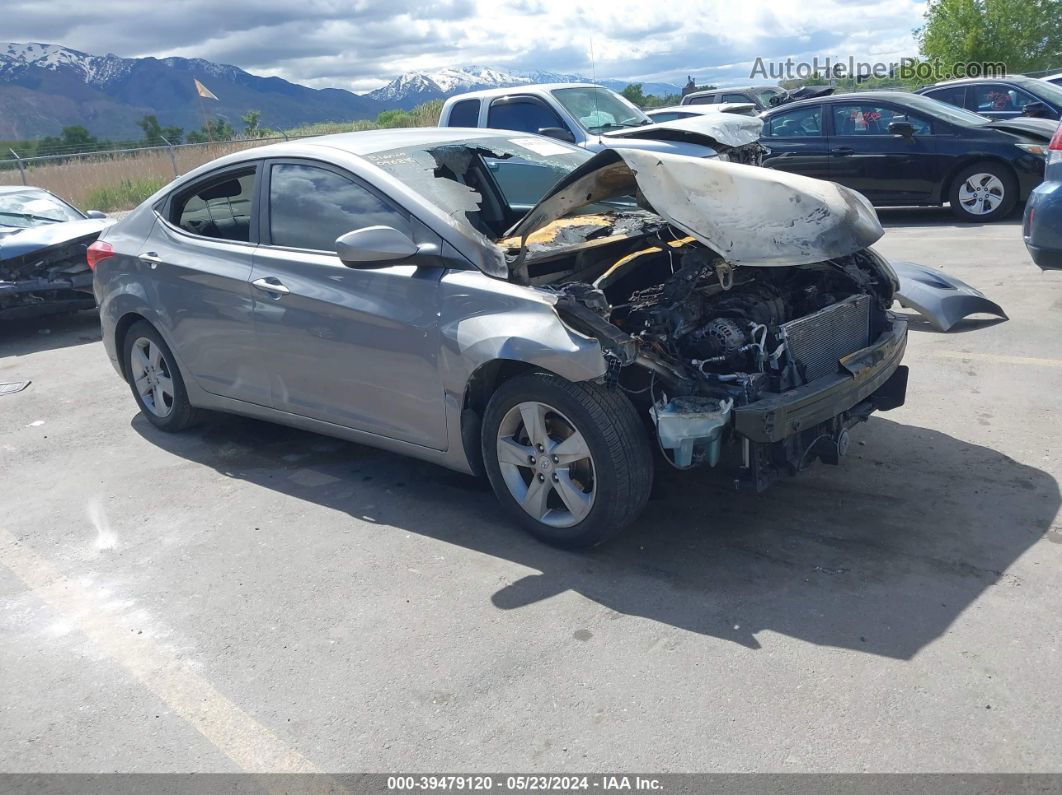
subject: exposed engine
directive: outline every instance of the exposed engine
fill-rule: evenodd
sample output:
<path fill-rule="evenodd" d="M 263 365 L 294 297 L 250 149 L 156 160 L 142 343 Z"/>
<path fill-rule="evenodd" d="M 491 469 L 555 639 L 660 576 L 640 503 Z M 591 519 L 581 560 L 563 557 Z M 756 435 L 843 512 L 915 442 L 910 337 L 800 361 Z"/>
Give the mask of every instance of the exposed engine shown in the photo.
<path fill-rule="evenodd" d="M 894 287 L 878 256 L 868 249 L 838 260 L 791 267 L 732 268 L 712 251 L 697 244 L 672 249 L 631 269 L 630 277 L 615 281 L 603 290 L 588 284 L 565 284 L 557 309 L 574 324 L 597 336 L 617 365 L 616 381 L 638 402 L 646 402 L 663 447 L 669 450 L 669 459 L 681 467 L 702 463 L 715 464 L 731 410 L 792 389 L 838 371 L 839 360 L 870 345 L 890 324 L 886 313 Z M 800 441 L 774 452 L 794 458 L 796 468 L 806 456 Z M 844 428 L 839 423 L 830 438 L 840 438 Z"/>

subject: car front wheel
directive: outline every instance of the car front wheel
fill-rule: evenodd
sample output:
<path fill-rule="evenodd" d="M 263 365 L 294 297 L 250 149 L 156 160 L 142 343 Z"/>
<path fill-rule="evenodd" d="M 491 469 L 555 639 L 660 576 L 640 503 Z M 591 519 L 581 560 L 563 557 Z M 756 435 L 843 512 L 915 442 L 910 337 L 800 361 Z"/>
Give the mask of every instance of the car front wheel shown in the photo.
<path fill-rule="evenodd" d="M 980 162 L 968 167 L 957 175 L 951 186 L 949 200 L 952 211 L 960 220 L 987 222 L 1006 217 L 1011 211 L 1017 202 L 1017 182 L 1008 168 L 1000 164 L 989 162 Z"/>
<path fill-rule="evenodd" d="M 652 483 L 652 457 L 645 428 L 629 400 L 621 392 L 591 383 L 574 383 L 550 374 L 532 373 L 508 380 L 495 392 L 484 414 L 482 448 L 485 470 L 500 502 L 534 537 L 553 545 L 572 549 L 594 547 L 618 533 L 639 515 L 646 503 Z"/>

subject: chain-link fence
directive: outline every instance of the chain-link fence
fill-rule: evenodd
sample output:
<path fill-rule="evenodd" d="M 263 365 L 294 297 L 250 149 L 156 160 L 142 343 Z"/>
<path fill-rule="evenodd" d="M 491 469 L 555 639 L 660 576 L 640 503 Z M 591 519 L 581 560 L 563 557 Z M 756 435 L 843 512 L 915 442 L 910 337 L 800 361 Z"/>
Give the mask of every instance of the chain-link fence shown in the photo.
<path fill-rule="evenodd" d="M 82 209 L 115 210 L 131 208 L 173 178 L 223 155 L 271 143 L 359 129 L 364 125 L 347 123 L 312 127 L 268 137 L 240 138 L 225 141 L 110 149 L 88 152 L 57 153 L 23 158 L 13 148 L 0 154 L 0 185 L 30 185 L 47 189 Z"/>

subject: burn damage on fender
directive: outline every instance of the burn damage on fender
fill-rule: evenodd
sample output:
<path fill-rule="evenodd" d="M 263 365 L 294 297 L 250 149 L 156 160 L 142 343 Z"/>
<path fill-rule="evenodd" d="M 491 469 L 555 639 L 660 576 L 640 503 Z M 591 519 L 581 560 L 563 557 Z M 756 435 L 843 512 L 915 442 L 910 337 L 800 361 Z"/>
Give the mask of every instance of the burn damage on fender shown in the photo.
<path fill-rule="evenodd" d="M 669 462 L 678 468 L 721 464 L 725 454 L 738 459 L 738 485 L 758 490 L 819 460 L 837 464 L 847 449 L 847 429 L 875 412 L 903 405 L 907 371 L 900 363 L 906 346 L 907 323 L 888 312 L 898 285 L 894 272 L 870 247 L 883 234 L 875 212 L 863 196 L 833 183 L 730 162 L 619 148 L 602 151 L 567 173 L 523 215 L 507 226 L 491 203 L 492 185 L 485 163 L 528 155 L 508 152 L 505 144 L 438 147 L 410 166 L 426 178 L 443 179 L 452 195 L 451 212 L 489 240 L 500 256 L 483 271 L 497 276 L 502 262 L 506 280 L 546 292 L 564 325 L 601 346 L 605 384 L 624 391 L 645 420 Z"/>

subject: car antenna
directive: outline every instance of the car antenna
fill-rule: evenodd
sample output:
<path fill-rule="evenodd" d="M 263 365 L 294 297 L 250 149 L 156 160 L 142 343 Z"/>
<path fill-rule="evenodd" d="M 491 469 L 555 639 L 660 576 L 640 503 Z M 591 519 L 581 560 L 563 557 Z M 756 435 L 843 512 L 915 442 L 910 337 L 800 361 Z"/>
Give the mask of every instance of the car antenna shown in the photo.
<path fill-rule="evenodd" d="M 596 63 L 593 46 L 592 33 L 589 33 L 588 35 L 592 68 L 592 81 L 595 86 L 597 85 L 596 74 Z M 599 114 L 598 95 L 595 90 L 592 94 L 594 98 L 595 114 Z"/>

